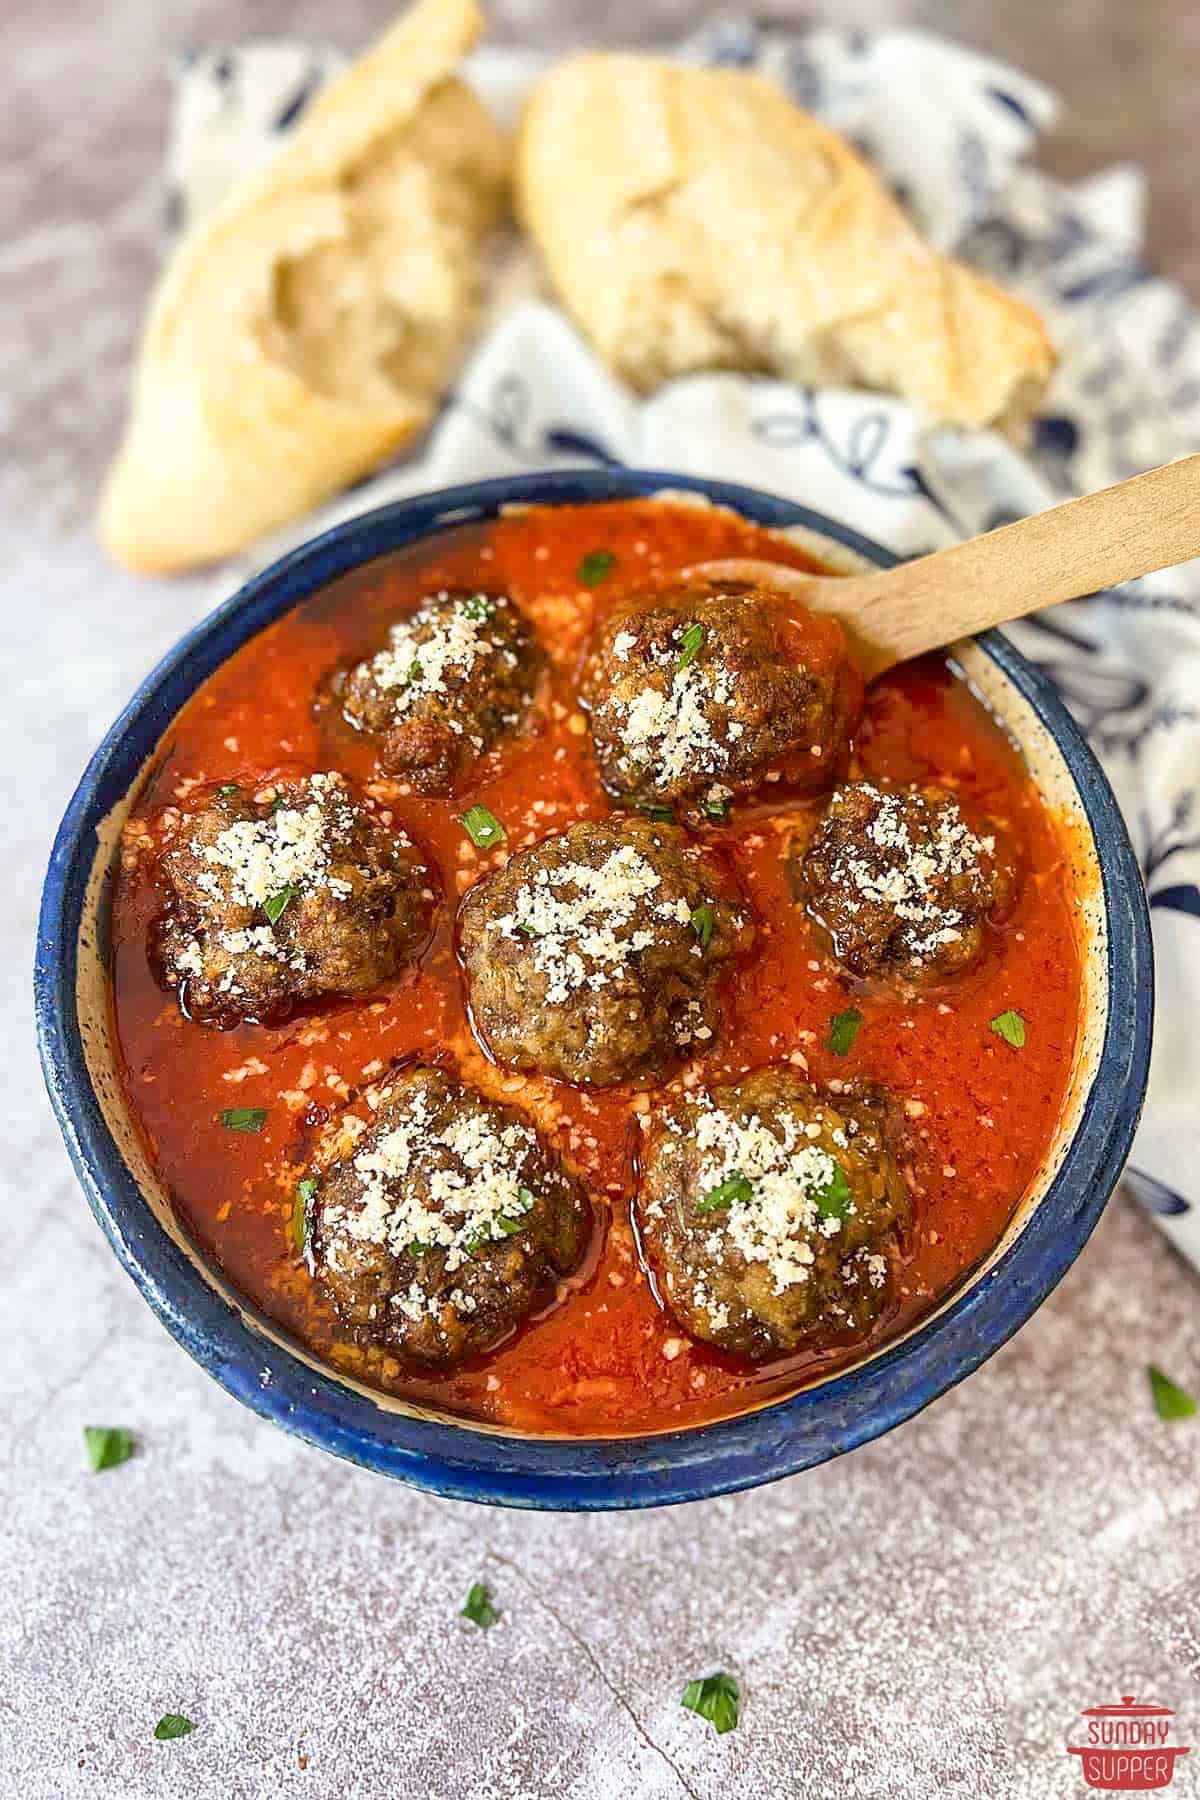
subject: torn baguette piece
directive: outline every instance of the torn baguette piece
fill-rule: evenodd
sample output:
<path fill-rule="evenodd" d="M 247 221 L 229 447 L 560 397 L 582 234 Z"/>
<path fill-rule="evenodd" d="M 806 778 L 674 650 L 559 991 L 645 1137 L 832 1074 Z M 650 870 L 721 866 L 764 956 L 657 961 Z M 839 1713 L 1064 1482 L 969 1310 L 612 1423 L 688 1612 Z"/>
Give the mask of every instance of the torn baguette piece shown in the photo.
<path fill-rule="evenodd" d="M 421 0 L 368 54 L 320 93 L 276 159 L 237 190 L 178 246 L 153 300 L 135 380 L 129 425 L 100 507 L 98 532 L 113 558 L 137 572 L 169 572 L 230 554 L 372 471 L 428 424 L 476 314 L 482 241 L 506 204 L 507 142 L 479 99 L 453 73 L 482 24 L 475 0 Z"/>
<path fill-rule="evenodd" d="M 1023 423 L 1037 405 L 1055 361 L 1045 327 L 1032 309 L 971 269 L 929 247 L 872 170 L 843 139 L 800 109 L 771 81 L 744 71 L 685 67 L 631 54 L 593 54 L 558 65 L 541 80 L 528 103 L 516 150 L 517 207 L 567 308 L 615 371 L 642 392 L 674 376 L 714 369 L 767 372 L 808 385 L 866 386 L 902 395 L 937 421 L 975 426 Z"/>

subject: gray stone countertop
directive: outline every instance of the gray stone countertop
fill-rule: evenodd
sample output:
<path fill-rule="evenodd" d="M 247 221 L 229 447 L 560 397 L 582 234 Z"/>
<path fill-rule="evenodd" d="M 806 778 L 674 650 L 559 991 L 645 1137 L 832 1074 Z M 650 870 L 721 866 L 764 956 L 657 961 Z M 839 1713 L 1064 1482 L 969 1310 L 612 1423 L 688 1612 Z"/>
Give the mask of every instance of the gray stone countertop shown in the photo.
<path fill-rule="evenodd" d="M 1200 1737 L 1200 1428 L 1163 1426 L 1150 1408 L 1144 1369 L 1152 1359 L 1195 1386 L 1200 1364 L 1197 1281 L 1128 1202 L 1117 1200 L 1070 1276 L 1029 1325 L 978 1374 L 894 1434 L 844 1460 L 756 1493 L 657 1513 L 586 1518 L 496 1513 L 422 1497 L 298 1445 L 227 1398 L 164 1334 L 110 1255 L 77 1190 L 35 1072 L 28 984 L 37 897 L 52 830 L 87 756 L 138 680 L 202 606 L 203 584 L 137 582 L 104 566 L 87 519 L 118 424 L 130 352 L 158 252 L 165 57 L 178 43 L 292 30 L 359 42 L 388 16 L 379 0 L 238 5 L 234 0 L 14 0 L 6 10 L 0 169 L 3 205 L 0 460 L 3 901 L 0 905 L 0 1067 L 9 1145 L 0 1172 L 4 1342 L 0 1376 L 0 1789 L 3 1800 L 225 1800 L 280 1795 L 409 1799 L 791 1796 L 1069 1796 L 1083 1791 L 1078 1762 L 1064 1751 L 1082 1708 L 1129 1693 L 1178 1706 L 1181 1742 Z M 939 25 L 1019 60 L 1066 91 L 1069 124 L 1052 154 L 1068 173 L 1126 154 L 1147 162 L 1155 181 L 1154 242 L 1160 261 L 1198 285 L 1191 134 L 1200 57 L 1200 16 L 1187 0 L 877 4 L 837 11 L 838 18 Z M 502 33 L 537 41 L 672 35 L 701 16 L 680 0 L 610 7 L 509 0 L 495 9 Z M 743 1726 L 722 1739 L 677 1704 L 686 1679 L 721 1665 L 743 1683 Z M 140 1436 L 136 1459 L 103 1477 L 86 1472 L 81 1426 L 124 1422 Z M 504 1617 L 484 1634 L 457 1616 L 468 1584 L 486 1578 Z M 152 1741 L 153 1723 L 168 1709 L 188 1713 L 198 1729 L 175 1744 Z M 1196 1788 L 1200 1750 L 1180 1766 L 1178 1791 Z"/>

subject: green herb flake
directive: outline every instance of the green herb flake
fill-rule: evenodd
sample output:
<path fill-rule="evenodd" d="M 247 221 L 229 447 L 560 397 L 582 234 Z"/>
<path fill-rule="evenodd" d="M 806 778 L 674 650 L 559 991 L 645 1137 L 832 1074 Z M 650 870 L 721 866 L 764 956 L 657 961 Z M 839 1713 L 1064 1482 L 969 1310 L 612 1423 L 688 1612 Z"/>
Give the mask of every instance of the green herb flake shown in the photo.
<path fill-rule="evenodd" d="M 131 1432 L 124 1428 L 112 1427 L 85 1426 L 83 1432 L 88 1459 L 92 1472 L 99 1472 L 116 1467 L 128 1460 L 134 1453 L 135 1441 Z"/>
<path fill-rule="evenodd" d="M 740 1171 L 736 1171 L 722 1182 L 705 1193 L 695 1206 L 696 1212 L 705 1213 L 726 1209 L 735 1201 L 747 1202 L 752 1198 L 753 1190 L 749 1181 Z"/>
<path fill-rule="evenodd" d="M 475 623 L 482 623 L 491 617 L 495 610 L 495 603 L 484 593 L 476 593 L 462 603 L 461 610 L 468 619 Z"/>
<path fill-rule="evenodd" d="M 714 911 L 711 905 L 706 903 L 698 906 L 690 913 L 690 926 L 697 936 L 702 948 L 707 948 L 712 938 L 715 921 Z"/>
<path fill-rule="evenodd" d="M 269 922 L 274 926 L 293 899 L 298 897 L 299 890 L 294 886 L 289 884 L 263 902 L 263 910 Z"/>
<path fill-rule="evenodd" d="M 488 1588 L 482 1582 L 475 1582 L 469 1590 L 460 1614 L 482 1629 L 488 1629 L 498 1621 L 499 1614 L 492 1601 Z"/>
<path fill-rule="evenodd" d="M 461 821 L 468 835 L 478 848 L 489 849 L 504 839 L 506 835 L 505 829 L 488 808 L 477 803 L 468 809 Z"/>
<path fill-rule="evenodd" d="M 422 678 L 423 669 L 419 658 L 414 657 L 405 675 L 405 685 L 412 685 Z"/>
<path fill-rule="evenodd" d="M 840 1164 L 835 1163 L 833 1174 L 826 1186 L 814 1192 L 812 1197 L 822 1217 L 843 1220 L 847 1217 L 851 1203 L 851 1192 L 845 1171 Z"/>
<path fill-rule="evenodd" d="M 827 1047 L 840 1057 L 845 1056 L 852 1047 L 863 1020 L 863 1015 L 856 1009 L 852 1008 L 832 1016 Z"/>
<path fill-rule="evenodd" d="M 236 1132 L 247 1134 L 256 1134 L 262 1131 L 267 1117 L 268 1109 L 243 1107 L 223 1110 L 220 1114 L 221 1123 L 224 1128 Z"/>
<path fill-rule="evenodd" d="M 195 1728 L 194 1723 L 184 1715 L 173 1713 L 165 1713 L 154 1727 L 153 1737 L 159 1741 L 169 1741 L 183 1737 L 191 1733 Z"/>
<path fill-rule="evenodd" d="M 514 923 L 513 929 L 520 935 L 530 939 L 534 939 L 541 935 L 533 925 L 526 922 L 518 921 Z"/>
<path fill-rule="evenodd" d="M 1197 1412 L 1197 1402 L 1190 1394 L 1180 1387 L 1155 1365 L 1148 1365 L 1147 1370 L 1155 1412 L 1160 1420 L 1171 1422 L 1194 1416 Z"/>
<path fill-rule="evenodd" d="M 719 1736 L 736 1728 L 739 1721 L 740 1690 L 736 1679 L 724 1672 L 717 1673 L 688 1683 L 681 1698 L 681 1705 L 709 1721 Z"/>
<path fill-rule="evenodd" d="M 270 808 L 270 816 L 274 817 L 284 810 L 288 808 L 289 803 L 286 797 L 282 794 L 277 792 L 272 800 Z"/>
<path fill-rule="evenodd" d="M 1026 1045 L 1026 1022 L 1020 1013 L 1009 1008 L 990 1020 L 990 1030 L 1015 1049 L 1020 1050 Z"/>
<path fill-rule="evenodd" d="M 703 809 L 706 815 L 713 819 L 723 821 L 729 817 L 730 809 L 730 803 L 729 798 L 710 796 L 703 801 Z"/>
<path fill-rule="evenodd" d="M 220 785 L 218 792 L 223 797 L 233 797 L 241 794 L 242 790 L 240 784 L 235 782 L 231 782 Z"/>
<path fill-rule="evenodd" d="M 684 632 L 680 641 L 681 651 L 678 661 L 678 668 L 683 669 L 689 666 L 703 645 L 705 635 L 704 626 L 697 622 L 689 626 Z"/>
<path fill-rule="evenodd" d="M 673 823 L 675 816 L 673 807 L 666 804 L 648 801 L 634 800 L 630 802 L 633 810 L 655 822 Z"/>
<path fill-rule="evenodd" d="M 601 549 L 588 552 L 578 565 L 577 578 L 586 587 L 595 587 L 608 576 L 616 563 L 616 556 L 610 551 Z"/>
<path fill-rule="evenodd" d="M 298 1254 L 303 1254 L 307 1240 L 309 1208 L 318 1188 L 318 1181 L 314 1178 L 305 1178 L 298 1183 L 295 1193 L 291 1218 L 291 1235 L 293 1244 Z"/>

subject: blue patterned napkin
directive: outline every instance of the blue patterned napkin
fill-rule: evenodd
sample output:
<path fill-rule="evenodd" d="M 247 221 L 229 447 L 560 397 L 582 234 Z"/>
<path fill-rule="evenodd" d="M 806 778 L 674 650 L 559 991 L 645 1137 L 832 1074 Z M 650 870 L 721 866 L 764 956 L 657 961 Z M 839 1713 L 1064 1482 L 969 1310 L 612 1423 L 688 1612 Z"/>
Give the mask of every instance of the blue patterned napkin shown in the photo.
<path fill-rule="evenodd" d="M 1053 94 L 1016 71 L 938 39 L 903 30 L 865 36 L 832 30 L 787 35 L 731 20 L 681 47 L 683 58 L 758 68 L 863 148 L 935 242 L 994 274 L 1046 316 L 1062 358 L 1027 458 L 990 433 L 927 431 L 904 403 L 856 391 L 818 391 L 732 375 L 692 376 L 640 402 L 610 376 L 559 311 L 537 299 L 536 276 L 521 245 L 511 244 L 495 269 L 487 330 L 430 437 L 418 451 L 244 559 L 237 576 L 317 529 L 395 497 L 478 478 L 584 461 L 637 463 L 744 481 L 843 517 L 901 554 L 929 549 L 1200 448 L 1200 325 L 1187 297 L 1141 263 L 1143 192 L 1139 172 L 1123 166 L 1067 189 L 1025 162 L 1057 111 Z M 1100 756 L 1125 813 L 1150 891 L 1160 994 L 1149 1099 L 1126 1181 L 1179 1247 L 1200 1266 L 1200 1178 L 1194 1146 L 1200 1114 L 1200 797 L 1200 563 L 1058 608 L 1012 627 L 1010 635 L 1056 684 Z M 265 42 L 188 57 L 179 67 L 169 169 L 171 222 L 190 224 L 220 199 L 233 181 L 268 157 L 342 58 L 331 50 Z M 470 77 L 501 118 L 510 120 L 543 59 L 519 52 L 482 51 L 468 63 Z"/>

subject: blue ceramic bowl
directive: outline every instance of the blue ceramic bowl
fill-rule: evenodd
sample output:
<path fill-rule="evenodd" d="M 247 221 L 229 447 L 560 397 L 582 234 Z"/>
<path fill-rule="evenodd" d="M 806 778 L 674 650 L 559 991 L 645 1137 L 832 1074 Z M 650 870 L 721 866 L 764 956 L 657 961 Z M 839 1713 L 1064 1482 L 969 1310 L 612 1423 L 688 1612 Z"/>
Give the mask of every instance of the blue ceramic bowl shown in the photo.
<path fill-rule="evenodd" d="M 852 1449 L 906 1419 L 972 1371 L 1019 1327 L 1055 1287 L 1091 1233 L 1123 1167 L 1142 1101 L 1151 1037 L 1152 967 L 1147 909 L 1131 846 L 1108 785 L 1074 724 L 1046 682 L 998 635 L 990 634 L 956 652 L 970 679 L 1019 742 L 1047 799 L 1076 816 L 1087 899 L 1081 914 L 1086 980 L 1085 1016 L 1072 1091 L 1053 1151 L 997 1252 L 934 1315 L 863 1364 L 757 1411 L 705 1427 L 622 1440 L 529 1438 L 424 1414 L 340 1378 L 310 1358 L 228 1287 L 180 1232 L 125 1112 L 114 1068 L 105 995 L 109 894 L 117 835 L 149 756 L 176 713 L 208 676 L 254 634 L 335 576 L 455 521 L 491 517 L 506 503 L 577 503 L 689 489 L 772 528 L 794 528 L 843 564 L 889 566 L 895 558 L 848 528 L 789 502 L 725 483 L 620 469 L 546 474 L 475 484 L 392 505 L 341 525 L 273 564 L 184 638 L 148 677 L 95 753 L 65 814 L 44 887 L 36 965 L 36 1009 L 45 1079 L 71 1158 L 93 1211 L 123 1265 L 166 1327 L 215 1380 L 257 1412 L 327 1451 L 440 1494 L 495 1504 L 562 1509 L 639 1507 L 697 1499 L 768 1482 Z"/>

